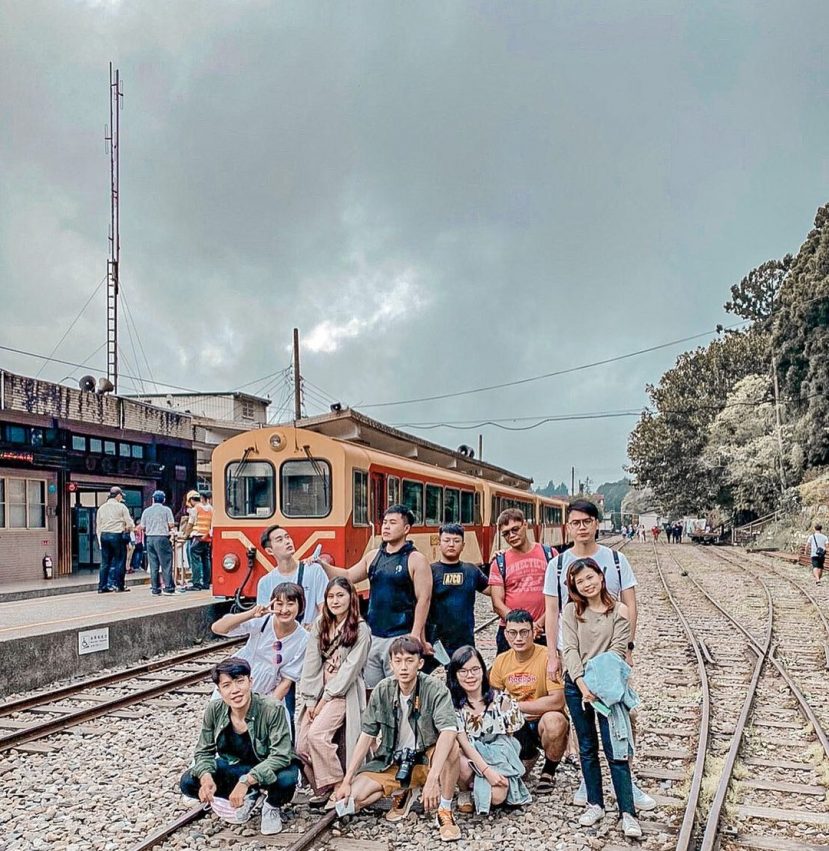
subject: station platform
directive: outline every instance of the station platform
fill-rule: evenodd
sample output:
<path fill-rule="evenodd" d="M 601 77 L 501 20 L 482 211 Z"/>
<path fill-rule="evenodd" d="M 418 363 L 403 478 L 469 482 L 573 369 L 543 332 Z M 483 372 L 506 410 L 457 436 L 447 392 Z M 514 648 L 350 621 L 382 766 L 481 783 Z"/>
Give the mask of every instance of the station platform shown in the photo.
<path fill-rule="evenodd" d="M 30 581 L 5 583 L 0 588 L 0 604 L 20 600 L 96 591 L 98 584 L 98 572 L 85 571 L 81 574 Z M 149 583 L 149 574 L 145 571 L 141 570 L 125 576 L 125 584 L 129 587 L 143 585 Z"/>
<path fill-rule="evenodd" d="M 97 582 L 92 590 L 0 602 L 0 654 L 4 661 L 4 669 L 0 674 L 0 697 L 75 676 L 89 676 L 105 668 L 132 663 L 165 652 L 184 649 L 212 637 L 210 625 L 228 610 L 230 602 L 213 598 L 209 590 L 153 596 L 145 576 L 137 575 L 129 593 L 97 594 Z"/>

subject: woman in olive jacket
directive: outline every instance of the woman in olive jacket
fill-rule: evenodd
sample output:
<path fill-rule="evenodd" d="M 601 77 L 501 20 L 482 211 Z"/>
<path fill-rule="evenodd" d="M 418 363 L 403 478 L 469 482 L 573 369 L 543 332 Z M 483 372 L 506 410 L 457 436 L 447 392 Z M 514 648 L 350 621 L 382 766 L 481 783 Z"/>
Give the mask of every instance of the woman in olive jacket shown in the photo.
<path fill-rule="evenodd" d="M 336 735 L 345 724 L 346 765 L 349 760 L 361 731 L 360 720 L 366 705 L 366 694 L 363 672 L 371 641 L 370 629 L 360 616 L 358 595 L 354 587 L 346 578 L 338 577 L 331 580 L 327 585 L 321 614 L 312 625 L 301 678 L 297 691 L 297 753 L 303 761 L 306 775 L 316 793 L 309 803 L 312 807 L 326 805 L 333 790 L 343 777 L 343 769 L 337 754 Z"/>

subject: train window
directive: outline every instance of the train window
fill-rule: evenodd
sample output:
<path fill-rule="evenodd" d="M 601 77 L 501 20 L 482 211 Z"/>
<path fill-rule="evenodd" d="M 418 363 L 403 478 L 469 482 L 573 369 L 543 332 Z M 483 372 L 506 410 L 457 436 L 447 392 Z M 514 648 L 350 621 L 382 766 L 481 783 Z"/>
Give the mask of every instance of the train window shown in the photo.
<path fill-rule="evenodd" d="M 360 470 L 354 470 L 353 477 L 353 524 L 356 526 L 368 526 L 368 473 Z"/>
<path fill-rule="evenodd" d="M 460 492 L 458 489 L 446 488 L 444 492 L 444 500 L 443 523 L 461 523 Z"/>
<path fill-rule="evenodd" d="M 461 524 L 468 525 L 474 523 L 474 511 L 475 495 L 473 492 L 461 491 L 460 496 L 460 506 Z"/>
<path fill-rule="evenodd" d="M 535 523 L 535 507 L 534 503 L 527 502 L 521 504 L 522 509 L 525 515 L 525 517 L 528 523 Z"/>
<path fill-rule="evenodd" d="M 476 525 L 483 525 L 481 506 L 481 496 L 479 493 L 475 493 L 474 500 L 475 504 L 474 521 Z"/>
<path fill-rule="evenodd" d="M 226 513 L 231 517 L 250 517 L 265 518 L 273 515 L 275 508 L 275 474 L 273 466 L 269 462 L 244 460 L 230 463 L 226 466 L 225 475 Z"/>
<path fill-rule="evenodd" d="M 283 463 L 280 470 L 280 503 L 281 513 L 286 517 L 325 517 L 331 512 L 331 470 L 328 461 L 316 459 L 290 460 Z"/>
<path fill-rule="evenodd" d="M 426 484 L 426 525 L 436 526 L 441 524 L 443 512 L 443 489 L 436 485 Z"/>
<path fill-rule="evenodd" d="M 423 484 L 412 480 L 402 480 L 401 503 L 407 507 L 415 515 L 415 525 L 421 525 L 423 521 Z"/>
<path fill-rule="evenodd" d="M 387 480 L 387 505 L 392 505 L 399 504 L 400 500 L 400 479 L 395 476 L 389 476 Z"/>

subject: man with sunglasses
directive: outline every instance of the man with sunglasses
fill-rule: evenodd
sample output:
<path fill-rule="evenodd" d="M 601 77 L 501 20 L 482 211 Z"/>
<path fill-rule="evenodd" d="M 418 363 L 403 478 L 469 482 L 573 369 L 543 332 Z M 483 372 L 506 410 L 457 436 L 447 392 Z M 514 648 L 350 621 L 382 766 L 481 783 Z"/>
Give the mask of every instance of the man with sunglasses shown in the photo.
<path fill-rule="evenodd" d="M 505 618 L 510 611 L 518 609 L 528 611 L 532 616 L 535 643 L 544 644 L 545 610 L 544 583 L 548 560 L 557 555 L 557 551 L 529 540 L 527 523 L 522 510 L 515 508 L 508 508 L 501 512 L 497 520 L 497 528 L 509 547 L 506 551 L 497 555 L 491 562 L 489 576 L 493 611 L 502 618 L 496 636 L 496 648 L 498 653 L 505 653 L 510 647 L 504 635 Z"/>

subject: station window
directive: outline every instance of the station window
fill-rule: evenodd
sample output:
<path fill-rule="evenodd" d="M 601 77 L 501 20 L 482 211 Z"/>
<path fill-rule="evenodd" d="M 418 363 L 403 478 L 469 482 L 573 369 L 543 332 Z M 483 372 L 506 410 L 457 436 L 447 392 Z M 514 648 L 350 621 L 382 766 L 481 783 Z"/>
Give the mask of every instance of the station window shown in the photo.
<path fill-rule="evenodd" d="M 89 438 L 89 450 L 91 453 L 102 454 L 103 450 L 103 444 L 101 439 L 97 438 Z"/>
<path fill-rule="evenodd" d="M 114 441 L 104 441 L 104 453 L 108 455 L 116 455 L 116 445 Z"/>
<path fill-rule="evenodd" d="M 28 442 L 27 430 L 24 426 L 6 425 L 5 428 L 5 440 L 10 443 L 24 444 Z"/>
<path fill-rule="evenodd" d="M 119 443 L 119 457 L 131 457 L 131 448 L 130 444 L 124 443 Z"/>
<path fill-rule="evenodd" d="M 133 444 L 131 448 L 132 452 L 132 457 L 136 459 L 143 459 L 144 455 L 144 449 L 143 445 L 137 444 Z"/>
<path fill-rule="evenodd" d="M 399 504 L 400 500 L 400 479 L 395 476 L 389 476 L 387 480 L 387 505 L 392 505 Z"/>
<path fill-rule="evenodd" d="M 474 501 L 475 495 L 473 492 L 461 491 L 460 498 L 461 506 L 461 523 L 465 525 L 470 525 L 474 523 Z"/>
<path fill-rule="evenodd" d="M 415 525 L 421 525 L 423 521 L 423 484 L 412 480 L 402 480 L 401 504 L 405 505 L 415 516 Z"/>
<path fill-rule="evenodd" d="M 444 500 L 443 523 L 459 523 L 461 515 L 460 506 L 460 490 L 452 488 L 446 488 L 444 492 Z"/>
<path fill-rule="evenodd" d="M 331 509 L 331 469 L 327 461 L 315 459 L 286 461 L 282 464 L 280 472 L 281 481 L 280 498 L 281 513 L 286 517 L 313 517 L 318 518 L 327 516 Z"/>
<path fill-rule="evenodd" d="M 249 462 L 245 460 L 228 464 L 225 471 L 226 510 L 229 517 L 251 517 L 266 518 L 273 515 L 275 508 L 275 473 L 272 464 L 263 461 Z"/>
<path fill-rule="evenodd" d="M 86 439 L 84 436 L 74 435 L 72 437 L 72 451 L 79 451 L 83 452 L 86 451 Z"/>
<path fill-rule="evenodd" d="M 368 473 L 360 470 L 354 470 L 353 475 L 353 524 L 356 526 L 363 526 L 368 525 Z"/>
<path fill-rule="evenodd" d="M 0 528 L 4 527 L 22 529 L 28 528 L 37 529 L 46 528 L 46 481 L 17 478 L 0 479 Z"/>
<path fill-rule="evenodd" d="M 426 487 L 426 525 L 434 526 L 438 525 L 442 522 L 443 508 L 443 490 L 440 486 L 427 484 Z"/>

